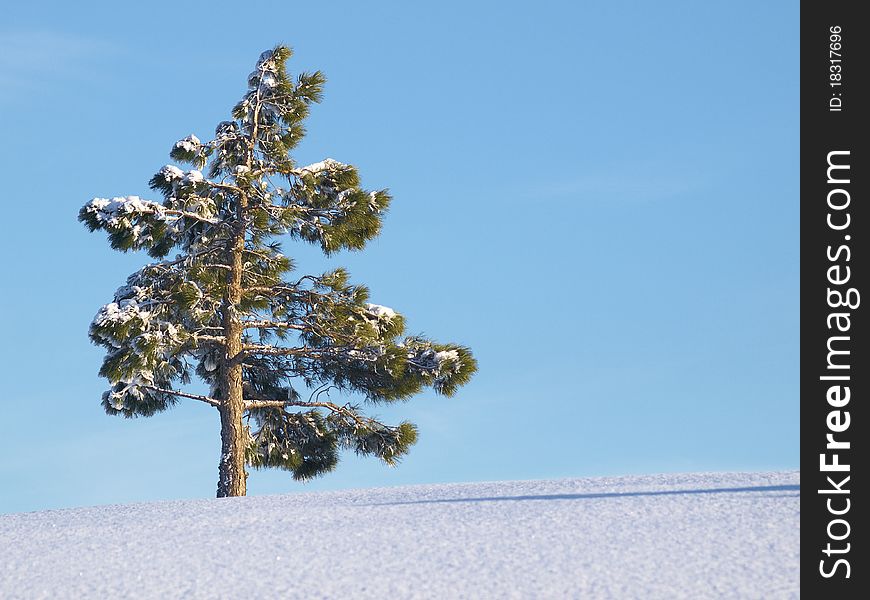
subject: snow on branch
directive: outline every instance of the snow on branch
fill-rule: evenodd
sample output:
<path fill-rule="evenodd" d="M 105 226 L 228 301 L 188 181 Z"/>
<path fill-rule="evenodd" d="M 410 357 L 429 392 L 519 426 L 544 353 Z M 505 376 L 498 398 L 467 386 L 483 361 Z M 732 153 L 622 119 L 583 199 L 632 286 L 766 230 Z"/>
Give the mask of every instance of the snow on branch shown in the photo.
<path fill-rule="evenodd" d="M 158 220 L 170 223 L 183 218 L 210 224 L 217 224 L 220 220 L 213 216 L 206 216 L 187 211 L 170 209 L 156 202 L 144 200 L 137 196 L 108 198 L 95 198 L 82 209 L 94 218 L 97 223 L 106 228 L 118 227 L 130 220 L 142 215 L 154 215 Z"/>
<path fill-rule="evenodd" d="M 351 168 L 350 166 L 330 158 L 325 158 L 327 159 L 299 168 L 292 173 L 301 176 L 305 174 L 310 174 L 315 175 L 323 172 L 336 171 Z"/>
<path fill-rule="evenodd" d="M 222 225 L 222 221 L 215 215 L 214 202 L 210 199 L 191 195 L 179 206 L 169 206 L 142 199 L 136 196 L 110 198 L 95 198 L 80 210 L 79 219 L 92 231 L 99 229 L 107 231 L 112 247 L 121 250 L 147 249 L 153 257 L 165 256 L 174 245 L 182 244 L 190 250 L 209 241 L 201 230 L 203 225 L 211 228 Z"/>

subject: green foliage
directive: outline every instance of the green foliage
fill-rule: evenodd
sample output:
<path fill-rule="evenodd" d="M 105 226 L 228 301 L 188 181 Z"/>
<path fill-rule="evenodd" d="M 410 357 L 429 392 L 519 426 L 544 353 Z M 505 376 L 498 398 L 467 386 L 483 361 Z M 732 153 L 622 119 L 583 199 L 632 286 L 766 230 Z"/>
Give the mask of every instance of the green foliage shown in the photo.
<path fill-rule="evenodd" d="M 305 480 L 332 470 L 338 464 L 338 440 L 335 432 L 331 430 L 322 414 L 315 410 L 298 413 L 292 413 L 277 409 L 257 409 L 250 411 L 260 428 L 251 436 L 246 455 L 246 462 L 256 468 L 272 467 L 291 471 L 296 480 Z"/>
<path fill-rule="evenodd" d="M 338 462 L 339 450 L 345 448 L 354 450 L 357 454 L 375 456 L 391 466 L 395 465 L 417 440 L 417 427 L 407 421 L 395 427 L 387 426 L 373 419 L 360 415 L 357 407 L 346 405 L 335 410 L 326 416 L 317 410 L 296 413 L 277 408 L 251 409 L 250 414 L 257 428 L 251 435 L 246 454 L 246 462 L 255 468 L 273 467 L 291 471 L 295 479 L 303 480 L 321 475 L 334 469 Z"/>

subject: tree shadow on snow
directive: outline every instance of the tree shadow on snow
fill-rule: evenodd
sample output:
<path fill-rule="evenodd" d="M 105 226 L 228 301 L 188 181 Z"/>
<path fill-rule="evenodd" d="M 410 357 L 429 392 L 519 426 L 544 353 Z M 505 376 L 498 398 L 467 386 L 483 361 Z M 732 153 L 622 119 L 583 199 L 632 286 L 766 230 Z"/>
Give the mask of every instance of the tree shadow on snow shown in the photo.
<path fill-rule="evenodd" d="M 774 492 L 799 492 L 795 494 L 771 494 L 767 497 L 799 497 L 800 484 L 789 484 L 787 485 L 778 485 L 701 489 L 649 491 L 564 494 L 554 494 L 461 498 L 439 499 L 375 503 L 372 505 L 391 505 L 484 502 L 540 500 L 574 500 L 653 496 L 697 495 L 710 494 L 733 493 Z"/>

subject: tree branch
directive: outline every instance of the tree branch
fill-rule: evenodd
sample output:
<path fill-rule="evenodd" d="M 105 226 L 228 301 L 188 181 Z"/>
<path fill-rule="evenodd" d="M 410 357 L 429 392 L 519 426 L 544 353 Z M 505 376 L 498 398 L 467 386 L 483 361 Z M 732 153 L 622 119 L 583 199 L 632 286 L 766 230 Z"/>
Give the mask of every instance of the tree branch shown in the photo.
<path fill-rule="evenodd" d="M 243 346 L 241 355 L 245 355 L 258 354 L 283 356 L 302 355 L 308 357 L 327 355 L 333 355 L 338 351 L 346 349 L 342 347 L 321 348 L 303 347 L 298 347 L 290 348 L 266 345 L 247 344 Z"/>
<path fill-rule="evenodd" d="M 204 334 L 200 334 L 194 333 L 193 337 L 198 341 L 212 342 L 220 344 L 225 344 L 226 340 L 225 336 L 215 336 Z M 211 329 L 218 329 L 216 328 L 208 328 Z"/>
<path fill-rule="evenodd" d="M 242 320 L 242 325 L 247 329 L 251 329 L 255 328 L 259 329 L 274 328 L 281 328 L 292 329 L 302 331 L 306 330 L 305 326 L 284 322 L 279 322 L 267 320 L 247 321 Z"/>
<path fill-rule="evenodd" d="M 169 389 L 160 388 L 155 386 L 143 385 L 143 388 L 162 393 L 165 393 L 177 396 L 200 401 L 219 408 L 222 404 L 219 400 L 206 396 L 193 394 Z"/>
<path fill-rule="evenodd" d="M 215 225 L 220 224 L 220 220 L 214 217 L 212 218 L 206 218 L 196 214 L 185 211 L 165 208 L 160 205 L 156 205 L 162 207 L 159 209 L 148 209 L 140 211 L 142 214 L 165 215 L 176 217 L 181 217 L 186 218 L 200 222 Z"/>
<path fill-rule="evenodd" d="M 302 407 L 317 408 L 325 408 L 335 413 L 347 416 L 352 419 L 361 427 L 366 427 L 373 423 L 379 426 L 387 428 L 388 426 L 374 419 L 369 418 L 365 419 L 359 416 L 355 411 L 350 409 L 345 406 L 340 406 L 331 402 L 288 400 L 283 401 L 277 400 L 265 400 L 254 399 L 245 401 L 245 409 L 266 408 Z"/>
<path fill-rule="evenodd" d="M 223 189 L 231 191 L 235 193 L 243 193 L 240 187 L 230 184 L 221 182 L 217 182 L 212 180 L 206 180 L 206 183 L 210 186 L 219 189 Z"/>

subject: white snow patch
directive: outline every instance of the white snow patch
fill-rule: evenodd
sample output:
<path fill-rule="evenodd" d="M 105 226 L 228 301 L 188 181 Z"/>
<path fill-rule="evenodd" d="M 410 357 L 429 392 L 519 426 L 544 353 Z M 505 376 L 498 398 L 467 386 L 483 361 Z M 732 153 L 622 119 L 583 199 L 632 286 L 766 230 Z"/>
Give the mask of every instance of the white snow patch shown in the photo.
<path fill-rule="evenodd" d="M 270 89 L 277 87 L 278 81 L 276 77 L 270 73 L 267 72 L 262 76 L 260 81 L 260 85 L 265 88 Z"/>
<path fill-rule="evenodd" d="M 176 142 L 175 147 L 183 150 L 187 152 L 197 152 L 201 146 L 201 142 L 195 135 L 191 134 L 185 138 Z"/>
<path fill-rule="evenodd" d="M 447 351 L 440 351 L 435 354 L 435 359 L 440 363 L 450 360 L 454 361 L 459 360 L 459 353 L 455 350 L 451 350 Z"/>
<path fill-rule="evenodd" d="M 126 299 L 119 302 L 114 302 L 104 305 L 93 319 L 92 324 L 96 327 L 102 327 L 125 323 L 136 317 L 146 323 L 150 320 L 151 314 L 149 311 L 141 310 L 136 301 L 131 299 Z"/>
<path fill-rule="evenodd" d="M 144 200 L 137 196 L 127 196 L 125 197 L 115 197 L 111 199 L 103 198 L 95 198 L 88 204 L 89 208 L 97 213 L 98 220 L 103 221 L 111 221 L 120 215 L 125 215 L 135 213 L 148 213 L 158 211 L 163 207 L 151 201 Z"/>
<path fill-rule="evenodd" d="M 396 316 L 396 312 L 392 309 L 388 307 L 380 305 L 368 303 L 365 305 L 368 312 L 372 314 L 378 318 L 384 318 L 388 320 L 392 319 Z"/>
<path fill-rule="evenodd" d="M 214 598 L 217 589 L 222 597 L 313 598 L 647 598 L 799 598 L 799 472 L 770 473 L 692 474 L 439 485 L 109 506 L 0 516 L 0 545 L 3 549 L 0 598 Z"/>
<path fill-rule="evenodd" d="M 369 208 L 374 212 L 379 213 L 381 212 L 381 208 L 378 203 L 378 192 L 373 191 L 369 193 Z"/>
<path fill-rule="evenodd" d="M 306 166 L 298 170 L 302 171 L 306 171 L 310 173 L 315 174 L 325 171 L 338 169 L 347 166 L 331 158 L 326 159 Z"/>
<path fill-rule="evenodd" d="M 191 170 L 185 174 L 183 179 L 183 183 L 188 184 L 194 184 L 202 182 L 204 178 L 203 174 L 198 170 Z"/>
<path fill-rule="evenodd" d="M 179 168 L 173 165 L 166 165 L 160 169 L 160 173 L 164 178 L 167 182 L 171 182 L 180 179 L 184 176 L 184 172 Z"/>

